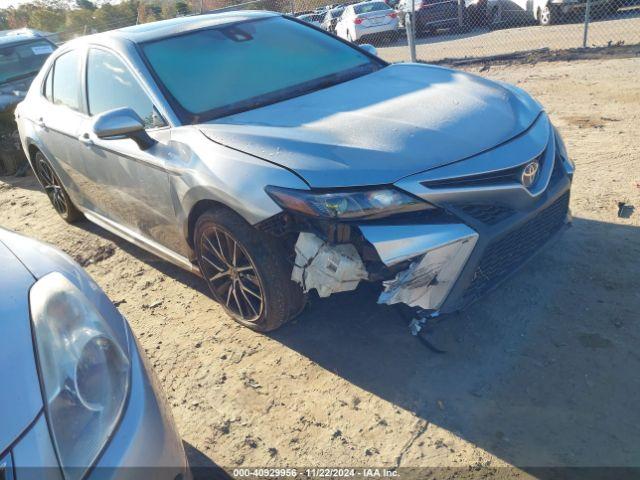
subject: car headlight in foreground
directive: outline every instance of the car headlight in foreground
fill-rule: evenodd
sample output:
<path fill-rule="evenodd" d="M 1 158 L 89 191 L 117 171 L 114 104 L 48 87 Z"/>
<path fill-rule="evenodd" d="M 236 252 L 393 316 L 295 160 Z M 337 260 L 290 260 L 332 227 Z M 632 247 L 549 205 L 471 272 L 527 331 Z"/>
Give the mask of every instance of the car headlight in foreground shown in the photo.
<path fill-rule="evenodd" d="M 67 479 L 80 478 L 95 460 L 113 432 L 123 411 L 129 390 L 130 366 L 124 321 L 119 315 L 121 322 L 115 325 L 109 324 L 79 289 L 60 273 L 50 273 L 36 282 L 30 290 L 30 303 L 35 341 L 46 410 L 55 448 Z"/>
<path fill-rule="evenodd" d="M 315 217 L 331 219 L 360 219 L 386 217 L 393 214 L 437 208 L 421 200 L 393 188 L 384 188 L 361 190 L 349 190 L 330 192 L 309 191 L 269 186 L 265 190 L 276 203 L 283 209 Z"/>

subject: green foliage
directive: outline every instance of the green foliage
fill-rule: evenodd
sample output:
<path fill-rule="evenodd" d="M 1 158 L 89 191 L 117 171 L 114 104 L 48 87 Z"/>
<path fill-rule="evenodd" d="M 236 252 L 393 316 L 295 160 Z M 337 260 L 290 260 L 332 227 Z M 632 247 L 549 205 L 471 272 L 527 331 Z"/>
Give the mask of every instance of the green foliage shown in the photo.
<path fill-rule="evenodd" d="M 34 0 L 33 2 L 21 4 L 7 8 L 0 8 L 0 30 L 22 28 L 26 27 L 54 33 L 60 33 L 60 40 L 67 40 L 81 35 L 105 31 L 131 25 L 165 19 L 194 12 L 193 0 L 124 0 L 112 3 L 107 1 L 99 2 L 95 0 Z"/>

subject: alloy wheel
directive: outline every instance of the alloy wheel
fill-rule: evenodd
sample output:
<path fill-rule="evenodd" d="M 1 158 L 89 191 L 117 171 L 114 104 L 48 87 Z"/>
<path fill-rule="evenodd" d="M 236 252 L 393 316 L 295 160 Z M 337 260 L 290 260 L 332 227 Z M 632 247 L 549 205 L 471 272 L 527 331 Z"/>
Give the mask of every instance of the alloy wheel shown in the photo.
<path fill-rule="evenodd" d="M 44 188 L 56 211 L 61 215 L 66 215 L 69 210 L 66 197 L 65 196 L 60 182 L 53 170 L 46 160 L 40 158 L 38 165 L 38 172 Z"/>
<path fill-rule="evenodd" d="M 243 246 L 236 241 L 229 233 L 219 228 L 212 226 L 201 234 L 199 247 L 202 273 L 216 299 L 228 310 L 233 314 L 248 322 L 254 322 L 259 319 L 264 309 L 264 290 L 259 276 L 256 270 L 254 263 Z"/>

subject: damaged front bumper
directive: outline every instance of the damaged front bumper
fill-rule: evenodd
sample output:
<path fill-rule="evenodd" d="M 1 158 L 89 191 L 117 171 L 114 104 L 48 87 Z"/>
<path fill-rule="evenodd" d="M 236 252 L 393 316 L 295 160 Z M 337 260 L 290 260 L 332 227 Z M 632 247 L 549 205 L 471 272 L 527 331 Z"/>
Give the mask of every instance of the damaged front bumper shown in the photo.
<path fill-rule="evenodd" d="M 569 202 L 569 181 L 565 180 L 562 184 L 547 192 L 533 209 L 515 213 L 497 225 L 487 226 L 470 219 L 468 224 L 359 225 L 362 236 L 375 250 L 380 261 L 393 274 L 382 282 L 384 287 L 377 303 L 388 304 L 401 303 L 433 312 L 446 313 L 458 310 L 473 302 L 495 287 L 520 267 L 570 223 Z M 370 262 L 365 262 L 353 244 L 332 244 L 311 233 L 305 232 L 300 234 L 296 243 L 296 257 L 292 278 L 307 291 L 315 289 L 322 298 L 334 293 L 354 290 L 362 280 L 375 280 Z"/>
<path fill-rule="evenodd" d="M 463 308 L 481 297 L 515 272 L 570 223 L 569 199 L 574 166 L 565 158 L 566 152 L 558 146 L 559 139 L 545 116 L 541 116 L 527 133 L 494 150 L 457 164 L 453 164 L 402 179 L 395 186 L 438 207 L 444 215 L 435 217 L 420 212 L 405 220 L 350 223 L 342 229 L 353 233 L 330 237 L 320 232 L 299 234 L 296 244 L 296 259 L 292 278 L 301 284 L 305 291 L 316 288 L 321 296 L 355 289 L 361 280 L 382 281 L 384 287 L 377 302 L 388 304 L 402 303 L 436 313 L 449 313 Z M 539 175 L 533 184 L 526 187 L 519 181 L 525 164 L 513 165 L 513 158 L 528 158 L 539 166 Z M 501 167 L 497 170 L 487 170 L 487 164 Z"/>
<path fill-rule="evenodd" d="M 458 224 L 439 225 L 359 226 L 363 236 L 372 244 L 385 266 L 390 267 L 409 261 L 409 268 L 398 273 L 395 278 L 384 282 L 385 289 L 380 296 L 379 303 L 393 304 L 402 302 L 408 305 L 430 310 L 438 310 L 459 275 L 475 245 L 478 234 L 466 225 Z M 369 280 L 369 274 L 355 247 L 350 244 L 331 245 L 314 234 L 302 232 L 296 243 L 296 259 L 291 279 L 301 284 L 305 292 L 315 288 L 321 298 L 338 292 L 354 290 L 361 280 Z"/>

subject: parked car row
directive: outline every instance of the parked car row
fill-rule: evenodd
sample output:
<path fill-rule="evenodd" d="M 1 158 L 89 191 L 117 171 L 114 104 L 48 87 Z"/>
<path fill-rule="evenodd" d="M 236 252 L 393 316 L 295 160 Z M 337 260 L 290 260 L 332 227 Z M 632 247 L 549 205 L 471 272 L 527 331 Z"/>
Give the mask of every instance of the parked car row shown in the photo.
<path fill-rule="evenodd" d="M 583 17 L 586 6 L 586 0 L 385 0 L 369 0 L 361 3 L 333 5 L 297 16 L 302 20 L 306 21 L 350 41 L 358 41 L 365 37 L 377 34 L 391 34 L 406 27 L 410 20 L 411 12 L 415 14 L 416 33 L 431 33 L 440 28 L 453 28 L 457 27 L 470 28 L 486 26 L 497 28 L 509 24 L 515 25 L 533 21 L 543 26 L 561 22 L 576 16 Z M 624 5 L 624 0 L 592 0 L 590 9 L 594 18 L 615 12 Z M 384 19 L 381 14 L 377 17 L 366 14 L 373 11 L 381 12 L 389 9 Z"/>
<path fill-rule="evenodd" d="M 372 41 L 376 38 L 392 38 L 400 33 L 409 22 L 412 9 L 415 13 L 417 33 L 428 33 L 440 28 L 449 28 L 470 22 L 485 21 L 486 15 L 486 0 L 466 0 L 463 8 L 459 7 L 458 0 L 414 0 L 414 6 L 411 0 L 368 0 L 361 2 L 349 4 L 335 5 L 331 8 L 298 15 L 299 19 L 333 33 L 346 40 L 357 42 L 365 40 Z"/>

